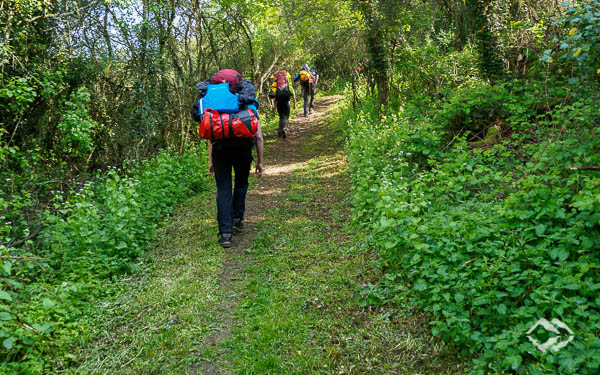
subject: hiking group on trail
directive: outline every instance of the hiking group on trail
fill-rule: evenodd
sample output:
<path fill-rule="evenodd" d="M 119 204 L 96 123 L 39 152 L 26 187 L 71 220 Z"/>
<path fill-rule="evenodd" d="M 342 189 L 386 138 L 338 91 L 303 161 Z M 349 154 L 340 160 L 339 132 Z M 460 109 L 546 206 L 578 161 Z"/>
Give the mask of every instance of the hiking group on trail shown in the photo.
<path fill-rule="evenodd" d="M 291 78 L 290 74 L 285 70 L 280 70 L 273 75 L 273 81 L 269 96 L 274 102 L 273 108 L 279 113 L 279 127 L 277 133 L 279 137 L 286 138 L 290 112 L 290 98 L 294 99 L 294 108 L 296 108 L 296 99 L 295 92 L 292 85 L 290 84 Z M 314 97 L 316 93 L 316 89 L 319 76 L 315 68 L 311 68 L 305 63 L 294 78 L 293 82 L 300 81 L 300 86 L 302 87 L 304 104 L 304 117 L 314 110 Z"/>
<path fill-rule="evenodd" d="M 242 230 L 244 226 L 245 203 L 252 160 L 252 147 L 257 146 L 257 160 L 255 166 L 255 174 L 259 179 L 263 173 L 263 157 L 264 143 L 258 110 L 259 104 L 256 95 L 256 86 L 249 80 L 245 80 L 240 73 L 232 69 L 221 69 L 208 80 L 197 83 L 198 97 L 192 108 L 192 118 L 199 123 L 198 133 L 200 138 L 208 140 L 208 171 L 215 179 L 217 190 L 216 196 L 218 231 L 218 243 L 225 248 L 231 247 L 233 234 Z M 290 101 L 292 97 L 296 108 L 296 100 L 290 74 L 283 69 L 273 74 L 273 82 L 268 94 L 269 99 L 274 101 L 273 108 L 279 113 L 279 124 L 277 135 L 285 139 L 290 112 Z M 304 116 L 313 111 L 314 99 L 319 74 L 305 63 L 292 82 L 299 81 L 303 91 L 304 105 Z"/>

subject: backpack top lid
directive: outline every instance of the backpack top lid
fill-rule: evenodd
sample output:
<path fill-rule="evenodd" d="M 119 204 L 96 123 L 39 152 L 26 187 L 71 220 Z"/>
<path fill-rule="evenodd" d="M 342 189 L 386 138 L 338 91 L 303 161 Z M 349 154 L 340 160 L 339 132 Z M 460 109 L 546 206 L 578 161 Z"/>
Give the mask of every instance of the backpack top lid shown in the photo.
<path fill-rule="evenodd" d="M 239 84 L 242 79 L 242 75 L 238 72 L 232 69 L 224 69 L 219 71 L 210 79 L 211 83 L 216 84 L 225 83 L 225 82 L 229 83 L 229 90 L 233 93 L 235 93 Z"/>
<path fill-rule="evenodd" d="M 279 71 L 274 74 L 277 89 L 278 88 L 282 88 L 286 86 L 288 84 L 287 79 L 287 72 L 284 70 L 280 70 L 282 71 Z"/>

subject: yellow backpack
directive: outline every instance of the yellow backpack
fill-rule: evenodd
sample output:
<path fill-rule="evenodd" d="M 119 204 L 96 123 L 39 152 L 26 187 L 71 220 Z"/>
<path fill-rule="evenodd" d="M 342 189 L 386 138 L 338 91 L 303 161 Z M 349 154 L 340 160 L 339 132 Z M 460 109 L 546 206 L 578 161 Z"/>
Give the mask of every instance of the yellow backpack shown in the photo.
<path fill-rule="evenodd" d="M 305 70 L 301 70 L 300 73 L 300 80 L 303 82 L 308 82 L 312 80 L 312 75 L 309 71 Z"/>

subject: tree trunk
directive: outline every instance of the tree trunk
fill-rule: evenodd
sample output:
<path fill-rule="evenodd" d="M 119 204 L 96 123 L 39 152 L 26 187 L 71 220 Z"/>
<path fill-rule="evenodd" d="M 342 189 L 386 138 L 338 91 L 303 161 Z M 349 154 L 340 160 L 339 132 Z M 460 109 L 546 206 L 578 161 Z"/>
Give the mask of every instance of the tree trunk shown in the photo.
<path fill-rule="evenodd" d="M 377 87 L 378 95 L 378 110 L 380 114 L 382 109 L 387 103 L 389 95 L 388 64 L 386 50 L 385 48 L 383 22 L 376 13 L 375 6 L 371 0 L 359 0 L 360 9 L 364 16 L 367 26 L 367 38 L 366 36 L 367 47 L 372 60 L 370 67 Z"/>

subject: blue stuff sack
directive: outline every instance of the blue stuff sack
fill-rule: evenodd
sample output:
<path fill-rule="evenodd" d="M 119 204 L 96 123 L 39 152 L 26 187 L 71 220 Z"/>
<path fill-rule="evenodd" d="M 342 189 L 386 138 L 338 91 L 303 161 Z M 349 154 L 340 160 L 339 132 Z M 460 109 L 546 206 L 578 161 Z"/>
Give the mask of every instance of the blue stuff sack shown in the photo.
<path fill-rule="evenodd" d="M 258 110 L 259 102 L 256 100 L 254 100 L 253 103 L 248 105 L 247 108 L 248 109 L 255 111 L 258 118 Z"/>
<path fill-rule="evenodd" d="M 235 113 L 239 112 L 239 108 L 238 95 L 231 93 L 229 89 L 229 83 L 223 83 L 219 84 L 209 84 L 207 87 L 207 91 L 205 96 L 199 100 L 198 106 L 201 117 L 206 109 L 211 109 L 219 112 L 228 113 Z"/>

